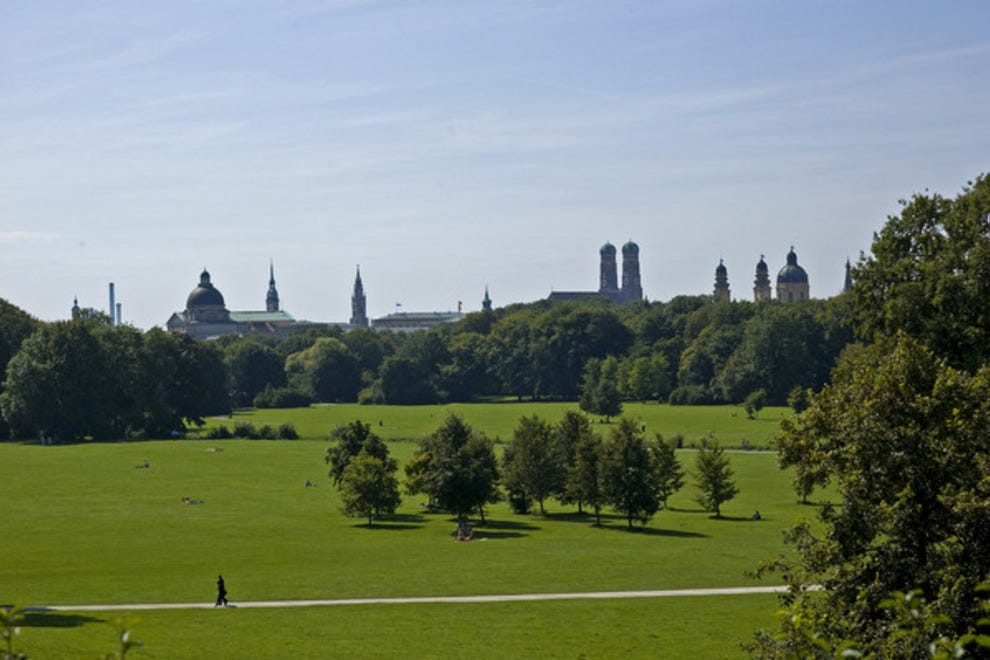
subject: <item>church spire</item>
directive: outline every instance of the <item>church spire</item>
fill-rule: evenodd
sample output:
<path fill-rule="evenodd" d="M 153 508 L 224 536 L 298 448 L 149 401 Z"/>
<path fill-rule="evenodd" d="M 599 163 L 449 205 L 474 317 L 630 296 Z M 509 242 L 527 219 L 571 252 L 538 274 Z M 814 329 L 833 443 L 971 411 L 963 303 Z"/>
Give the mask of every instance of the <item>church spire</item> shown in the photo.
<path fill-rule="evenodd" d="M 487 312 L 492 310 L 492 301 L 489 295 L 489 289 L 487 285 L 485 287 L 484 297 L 482 302 L 482 306 L 483 310 Z"/>
<path fill-rule="evenodd" d="M 352 298 L 352 316 L 350 320 L 350 325 L 367 328 L 369 324 L 366 312 L 366 297 L 364 293 L 360 272 L 360 267 L 357 265 L 356 275 L 354 283 Z"/>
<path fill-rule="evenodd" d="M 273 266 L 273 259 L 270 263 L 270 273 L 269 286 L 266 298 L 266 310 L 269 312 L 274 312 L 279 311 L 279 297 L 276 289 Z"/>
<path fill-rule="evenodd" d="M 852 290 L 853 282 L 851 272 L 851 265 L 848 257 L 845 266 L 845 279 L 843 288 L 843 292 L 846 293 L 850 292 Z"/>

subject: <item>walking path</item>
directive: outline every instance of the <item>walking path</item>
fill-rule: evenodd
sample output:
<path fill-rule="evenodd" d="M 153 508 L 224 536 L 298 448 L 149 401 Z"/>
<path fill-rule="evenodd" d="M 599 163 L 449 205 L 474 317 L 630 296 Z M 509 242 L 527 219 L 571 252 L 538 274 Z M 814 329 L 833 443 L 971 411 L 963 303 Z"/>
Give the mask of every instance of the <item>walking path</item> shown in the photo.
<path fill-rule="evenodd" d="M 528 601 L 597 599 L 737 595 L 750 594 L 779 593 L 787 590 L 787 586 L 760 586 L 754 587 L 714 588 L 667 590 L 522 594 L 379 598 L 253 601 L 233 603 L 230 607 L 243 608 L 270 608 L 386 604 L 443 603 L 478 603 Z M 27 611 L 39 612 L 64 611 L 119 611 L 193 609 L 211 609 L 215 606 L 211 603 L 160 603 L 84 605 L 58 605 L 23 608 Z"/>

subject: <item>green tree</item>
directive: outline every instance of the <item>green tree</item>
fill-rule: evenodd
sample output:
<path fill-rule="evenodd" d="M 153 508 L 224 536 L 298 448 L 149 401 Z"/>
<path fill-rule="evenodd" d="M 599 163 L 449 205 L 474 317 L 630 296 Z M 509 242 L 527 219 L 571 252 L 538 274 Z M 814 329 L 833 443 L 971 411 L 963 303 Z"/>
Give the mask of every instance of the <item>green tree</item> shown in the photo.
<path fill-rule="evenodd" d="M 359 362 L 341 340 L 329 337 L 322 337 L 317 339 L 313 345 L 303 351 L 290 355 L 284 363 L 290 384 L 323 402 L 347 401 L 351 402 L 356 401 L 361 384 L 361 374 Z"/>
<path fill-rule="evenodd" d="M 350 460 L 342 475 L 339 485 L 343 511 L 347 516 L 363 516 L 368 518 L 368 527 L 372 526 L 374 518 L 393 513 L 401 501 L 396 477 L 394 476 L 395 468 L 394 461 L 390 464 L 388 459 L 383 460 L 363 449 Z"/>
<path fill-rule="evenodd" d="M 606 503 L 607 499 L 603 484 L 602 464 L 603 448 L 601 437 L 590 431 L 580 434 L 574 449 L 574 457 L 573 462 L 567 472 L 565 489 L 569 500 L 578 502 L 580 512 L 580 504 L 584 503 L 592 507 L 595 513 L 595 525 L 600 526 L 600 513 L 602 505 Z"/>
<path fill-rule="evenodd" d="M 632 528 L 633 519 L 640 520 L 643 525 L 660 509 L 659 482 L 655 457 L 645 440 L 637 424 L 632 419 L 624 418 L 611 431 L 602 453 L 601 468 L 602 489 L 606 501 L 627 517 L 628 528 Z"/>
<path fill-rule="evenodd" d="M 990 366 L 970 375 L 954 368 L 919 341 L 902 334 L 873 346 L 847 351 L 833 375 L 833 382 L 815 396 L 809 409 L 783 426 L 778 443 L 783 454 L 801 452 L 809 470 L 831 481 L 843 506 L 821 509 L 822 531 L 814 531 L 809 523 L 798 524 L 787 536 L 798 548 L 797 561 L 780 560 L 767 566 L 780 568 L 794 586 L 783 602 L 789 613 L 772 648 L 784 654 L 797 646 L 805 631 L 794 624 L 799 620 L 813 625 L 823 641 L 834 645 L 843 640 L 858 640 L 861 653 L 883 656 L 897 633 L 891 613 L 881 605 L 895 592 L 922 591 L 932 611 L 946 616 L 943 625 L 925 629 L 928 642 L 942 635 L 958 636 L 973 632 L 983 614 L 977 585 L 990 577 L 990 444 Z M 812 595 L 799 588 L 799 584 L 823 583 L 825 589 Z"/>
<path fill-rule="evenodd" d="M 554 429 L 554 449 L 564 473 L 564 478 L 560 489 L 557 494 L 562 504 L 577 503 L 579 514 L 582 510 L 583 500 L 579 491 L 572 490 L 570 476 L 578 460 L 577 453 L 579 445 L 589 436 L 593 434 L 590 422 L 587 416 L 573 410 L 565 411 L 564 416 Z"/>
<path fill-rule="evenodd" d="M 858 337 L 868 341 L 891 337 L 900 332 L 917 339 L 956 368 L 974 372 L 990 360 L 990 178 L 982 175 L 965 186 L 957 197 L 949 198 L 936 194 L 919 194 L 904 202 L 900 215 L 890 217 L 882 230 L 874 235 L 870 256 L 861 259 L 853 271 L 853 312 Z"/>
<path fill-rule="evenodd" d="M 671 444 L 666 442 L 660 434 L 656 434 L 653 450 L 657 467 L 658 493 L 661 505 L 666 509 L 669 497 L 683 487 L 685 474 L 677 459 L 675 447 Z"/>
<path fill-rule="evenodd" d="M 431 373 L 418 362 L 412 358 L 399 355 L 394 355 L 387 358 L 382 365 L 380 373 L 380 386 L 385 403 L 392 405 L 409 405 L 435 403 L 438 399 L 438 395 L 432 383 Z"/>
<path fill-rule="evenodd" d="M 326 450 L 325 461 L 330 467 L 329 476 L 335 485 L 339 485 L 351 460 L 362 451 L 382 461 L 393 473 L 397 467 L 394 460 L 389 458 L 387 447 L 377 435 L 371 431 L 370 425 L 362 423 L 359 419 L 335 428 L 329 437 L 337 443 Z"/>
<path fill-rule="evenodd" d="M 411 464 L 416 465 L 416 481 L 434 504 L 463 519 L 476 510 L 485 524 L 484 505 L 498 501 L 500 496 L 498 487 L 500 476 L 492 442 L 483 434 L 475 431 L 458 416 L 451 414 L 436 431 L 423 441 Z"/>
<path fill-rule="evenodd" d="M 767 395 L 765 390 L 761 388 L 747 395 L 743 402 L 743 407 L 749 419 L 754 419 L 762 409 L 766 403 Z"/>
<path fill-rule="evenodd" d="M 250 406 L 257 395 L 267 388 L 277 388 L 286 386 L 285 362 L 272 347 L 252 339 L 241 339 L 228 345 L 224 351 L 224 358 L 231 381 L 231 397 L 234 404 L 240 406 Z"/>
<path fill-rule="evenodd" d="M 618 385 L 618 362 L 615 356 L 611 356 L 601 361 L 594 359 L 590 360 L 586 366 L 582 383 L 582 393 L 579 403 L 580 408 L 591 413 L 604 416 L 607 420 L 611 417 L 621 415 L 622 403 Z"/>
<path fill-rule="evenodd" d="M 723 503 L 732 499 L 739 492 L 732 478 L 733 474 L 728 457 L 724 455 L 724 450 L 715 442 L 707 442 L 702 444 L 697 453 L 695 477 L 700 492 L 696 500 L 706 511 L 715 513 L 716 519 L 721 517 L 720 507 Z"/>
<path fill-rule="evenodd" d="M 510 492 L 519 491 L 539 504 L 541 514 L 546 515 L 544 501 L 552 494 L 561 490 L 564 482 L 564 467 L 559 455 L 555 450 L 553 426 L 535 415 L 531 417 L 523 416 L 515 430 L 513 439 L 505 448 L 503 458 L 503 483 Z"/>

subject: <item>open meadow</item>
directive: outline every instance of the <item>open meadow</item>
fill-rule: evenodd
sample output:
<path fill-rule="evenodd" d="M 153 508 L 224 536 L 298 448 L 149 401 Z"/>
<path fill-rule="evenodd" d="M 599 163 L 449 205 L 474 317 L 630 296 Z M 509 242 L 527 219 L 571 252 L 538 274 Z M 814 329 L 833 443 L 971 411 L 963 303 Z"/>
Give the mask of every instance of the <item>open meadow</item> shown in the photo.
<path fill-rule="evenodd" d="M 418 440 L 432 433 L 450 413 L 462 416 L 468 423 L 491 437 L 509 441 L 521 415 L 537 415 L 552 423 L 557 423 L 567 410 L 580 411 L 576 402 L 506 402 L 497 403 L 402 406 L 344 404 L 317 405 L 307 408 L 287 409 L 249 409 L 235 412 L 229 419 L 209 419 L 206 429 L 222 424 L 230 428 L 236 422 L 249 422 L 255 425 L 267 424 L 275 426 L 287 422 L 292 423 L 303 438 L 326 438 L 336 426 L 358 419 L 372 427 L 385 440 Z M 671 406 L 666 404 L 626 402 L 623 406 L 622 416 L 641 421 L 650 436 L 659 432 L 668 440 L 677 434 L 683 437 L 685 447 L 695 445 L 705 436 L 712 435 L 725 447 L 750 446 L 756 448 L 768 448 L 781 419 L 792 413 L 788 407 L 768 407 L 761 410 L 756 418 L 749 419 L 742 407 L 733 405 L 705 406 Z M 595 424 L 600 432 L 607 431 L 608 426 Z"/>
<path fill-rule="evenodd" d="M 504 503 L 490 507 L 488 525 L 478 528 L 474 543 L 454 543 L 452 518 L 423 510 L 418 498 L 406 497 L 396 516 L 367 529 L 363 520 L 343 517 L 323 461 L 327 441 L 188 440 L 48 446 L 0 443 L 0 477 L 6 514 L 0 520 L 5 559 L 0 566 L 0 602 L 22 606 L 212 602 L 217 573 L 225 575 L 231 601 L 574 592 L 757 586 L 744 575 L 766 556 L 782 552 L 781 530 L 815 509 L 799 505 L 773 453 L 729 452 L 741 494 L 723 506 L 724 519 L 716 520 L 696 506 L 692 479 L 645 528 L 627 532 L 624 519 L 609 515 L 599 529 L 572 507 L 549 501 L 547 517 L 512 514 Z M 219 657 L 434 656 L 475 657 L 736 656 L 754 629 L 773 624 L 774 596 L 750 595 L 515 603 L 366 605 L 277 609 L 144 611 L 133 630 L 147 645 L 131 657 Z M 34 657 L 87 657 L 113 650 L 112 612 L 32 614 L 14 647 Z M 268 411 L 236 416 L 256 423 L 293 422 L 305 437 L 325 436 L 337 420 L 314 416 L 346 407 L 325 406 L 302 411 Z M 382 430 L 397 427 L 402 431 L 385 437 L 415 437 L 412 429 L 436 427 L 440 416 L 412 425 L 411 414 L 426 408 L 354 408 L 349 409 L 382 417 Z M 532 407 L 492 404 L 499 412 L 463 413 L 470 422 L 493 436 L 509 437 L 514 421 L 491 427 L 480 421 L 487 415 L 531 415 Z M 389 442 L 392 454 L 402 463 L 414 453 L 413 442 Z M 677 454 L 689 472 L 693 467 L 693 450 Z M 531 404 L 543 412 L 557 404 Z M 764 520 L 749 519 L 758 508 Z"/>

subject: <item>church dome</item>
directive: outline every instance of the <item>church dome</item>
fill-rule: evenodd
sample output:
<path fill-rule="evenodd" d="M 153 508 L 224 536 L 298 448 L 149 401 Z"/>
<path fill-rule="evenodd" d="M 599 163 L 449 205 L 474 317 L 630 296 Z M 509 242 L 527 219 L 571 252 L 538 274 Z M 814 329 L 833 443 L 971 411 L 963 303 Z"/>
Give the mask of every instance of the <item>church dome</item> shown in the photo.
<path fill-rule="evenodd" d="M 797 257 L 792 247 L 787 256 L 787 263 L 778 273 L 777 280 L 778 284 L 793 284 L 795 283 L 808 284 L 808 277 L 806 272 L 802 267 L 797 264 Z"/>
<path fill-rule="evenodd" d="M 768 267 L 762 254 L 760 259 L 756 266 L 757 273 L 763 272 L 764 273 L 768 273 Z"/>
<path fill-rule="evenodd" d="M 195 307 L 210 306 L 218 306 L 222 307 L 226 304 L 220 291 L 213 286 L 211 282 L 209 273 L 204 269 L 201 275 L 200 284 L 189 294 L 186 305 L 187 309 L 191 309 Z"/>
<path fill-rule="evenodd" d="M 639 251 L 638 245 L 630 240 L 622 246 L 622 252 L 624 256 L 637 256 Z"/>
<path fill-rule="evenodd" d="M 616 247 L 609 242 L 606 242 L 600 249 L 600 255 L 616 255 Z"/>

